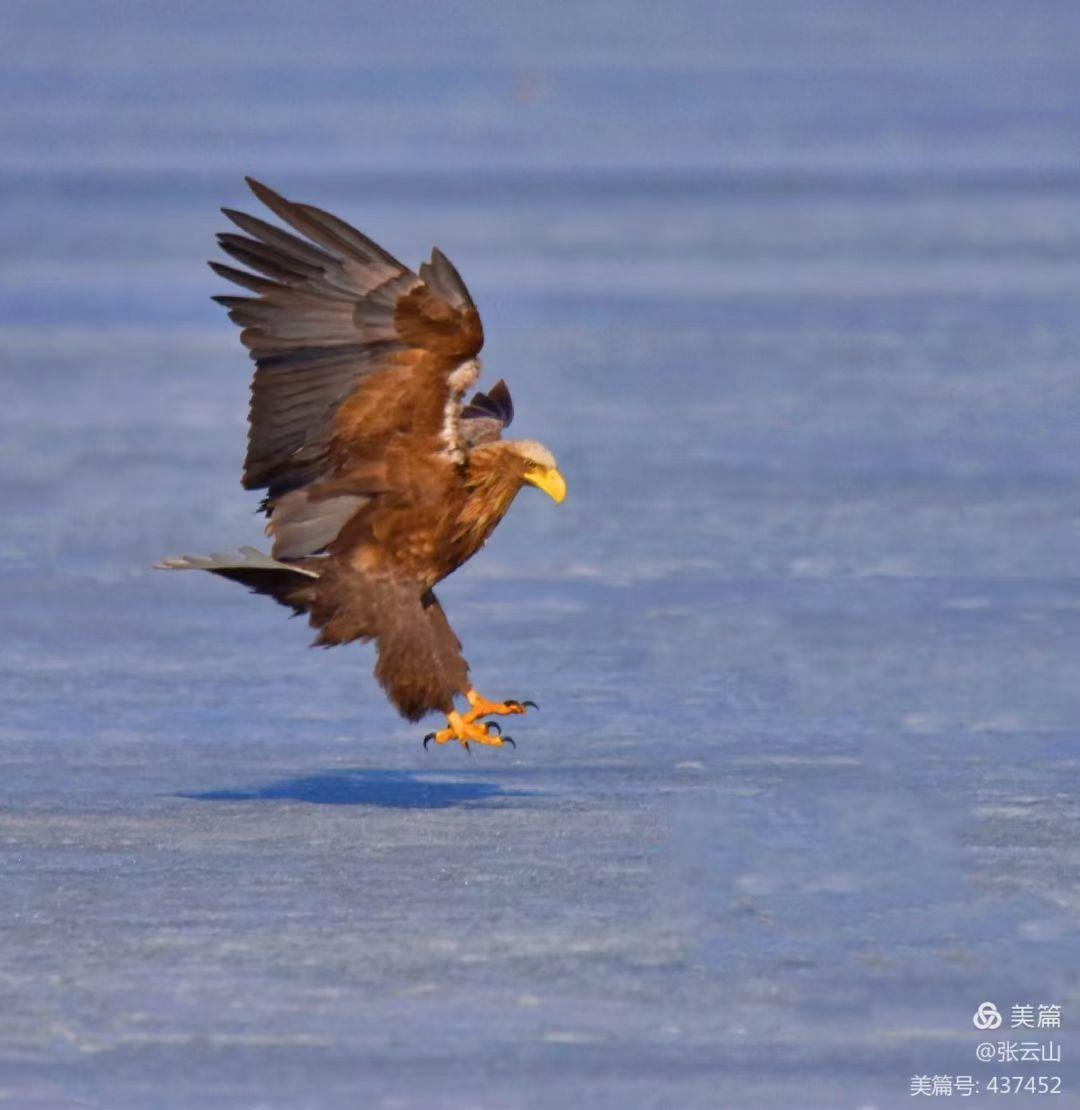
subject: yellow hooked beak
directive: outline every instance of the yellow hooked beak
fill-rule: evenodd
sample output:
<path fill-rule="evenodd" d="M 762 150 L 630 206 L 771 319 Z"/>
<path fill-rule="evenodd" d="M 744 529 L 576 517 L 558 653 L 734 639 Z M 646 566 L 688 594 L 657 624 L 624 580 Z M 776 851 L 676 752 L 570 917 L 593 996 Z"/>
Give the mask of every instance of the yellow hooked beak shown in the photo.
<path fill-rule="evenodd" d="M 555 467 L 546 469 L 540 468 L 526 472 L 524 478 L 525 482 L 533 485 L 547 494 L 557 503 L 561 503 L 566 495 L 566 483 L 560 472 Z"/>

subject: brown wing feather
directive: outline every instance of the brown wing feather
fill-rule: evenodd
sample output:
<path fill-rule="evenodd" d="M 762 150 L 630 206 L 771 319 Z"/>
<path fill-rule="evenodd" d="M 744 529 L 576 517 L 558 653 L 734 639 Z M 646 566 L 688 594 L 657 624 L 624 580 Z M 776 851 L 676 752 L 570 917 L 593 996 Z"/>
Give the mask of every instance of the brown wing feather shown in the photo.
<path fill-rule="evenodd" d="M 249 178 L 254 195 L 299 235 L 230 208 L 223 211 L 244 234 L 220 234 L 221 247 L 248 270 L 211 262 L 214 272 L 256 295 L 216 297 L 242 329 L 241 338 L 257 365 L 252 385 L 249 442 L 243 477 L 245 488 L 268 488 L 272 499 L 359 461 L 376 461 L 391 438 L 414 437 L 418 451 L 456 450 L 460 395 L 475 381 L 475 372 L 454 373 L 478 353 L 484 340 L 479 315 L 458 272 L 437 249 L 415 274 L 360 232 L 325 211 L 289 201 Z"/>

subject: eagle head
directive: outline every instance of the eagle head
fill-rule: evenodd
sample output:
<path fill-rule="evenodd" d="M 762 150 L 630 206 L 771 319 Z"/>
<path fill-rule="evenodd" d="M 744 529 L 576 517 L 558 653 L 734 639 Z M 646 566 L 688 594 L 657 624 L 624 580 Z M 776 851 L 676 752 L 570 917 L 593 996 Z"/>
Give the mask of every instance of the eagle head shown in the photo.
<path fill-rule="evenodd" d="M 549 450 L 539 443 L 531 440 L 518 440 L 504 442 L 515 463 L 520 465 L 520 480 L 522 484 L 530 484 L 546 493 L 557 503 L 562 502 L 566 494 L 566 482 L 557 468 L 555 459 Z"/>

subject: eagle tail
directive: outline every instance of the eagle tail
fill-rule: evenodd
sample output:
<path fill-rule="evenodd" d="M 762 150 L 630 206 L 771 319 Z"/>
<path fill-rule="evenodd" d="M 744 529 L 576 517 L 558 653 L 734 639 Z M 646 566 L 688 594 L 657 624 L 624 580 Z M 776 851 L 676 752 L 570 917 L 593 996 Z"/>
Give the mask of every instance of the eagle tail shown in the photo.
<path fill-rule="evenodd" d="M 316 600 L 315 586 L 319 577 L 318 572 L 300 564 L 283 562 L 266 555 L 251 547 L 241 547 L 237 553 L 218 553 L 208 556 L 183 556 L 161 559 L 154 568 L 171 570 L 192 569 L 205 570 L 222 577 L 245 585 L 253 592 L 271 597 L 280 604 L 290 608 L 297 614 L 308 612 Z"/>

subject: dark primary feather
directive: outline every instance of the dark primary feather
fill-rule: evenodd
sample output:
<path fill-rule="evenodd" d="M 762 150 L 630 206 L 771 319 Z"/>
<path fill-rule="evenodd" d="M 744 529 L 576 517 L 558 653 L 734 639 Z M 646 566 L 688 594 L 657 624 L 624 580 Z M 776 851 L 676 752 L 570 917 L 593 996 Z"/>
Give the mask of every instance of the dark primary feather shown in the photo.
<path fill-rule="evenodd" d="M 461 414 L 463 432 L 470 447 L 487 442 L 492 442 L 501 438 L 502 430 L 512 422 L 514 413 L 511 397 L 505 382 L 500 379 L 488 393 L 476 392 Z"/>
<path fill-rule="evenodd" d="M 419 277 L 435 294 L 457 309 L 475 308 L 474 303 L 459 273 L 447 257 L 437 247 L 432 250 L 431 262 L 423 263 L 419 269 Z"/>

